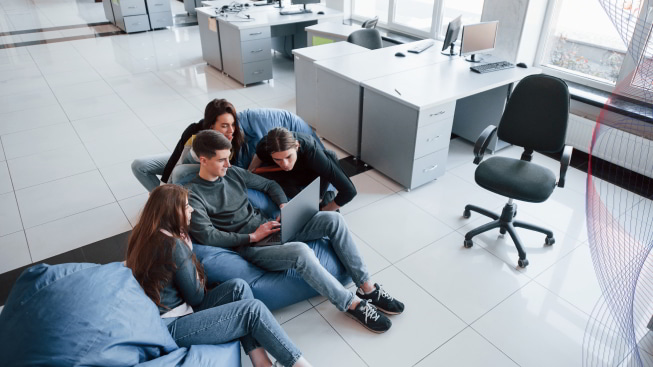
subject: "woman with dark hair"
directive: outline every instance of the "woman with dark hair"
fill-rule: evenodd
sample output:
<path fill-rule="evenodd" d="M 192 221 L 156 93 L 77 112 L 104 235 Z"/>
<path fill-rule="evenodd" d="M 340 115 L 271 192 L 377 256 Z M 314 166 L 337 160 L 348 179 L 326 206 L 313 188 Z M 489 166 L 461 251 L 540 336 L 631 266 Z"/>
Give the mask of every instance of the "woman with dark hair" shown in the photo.
<path fill-rule="evenodd" d="M 247 149 L 245 142 L 245 136 L 239 125 L 235 107 L 225 99 L 214 99 L 205 106 L 204 118 L 198 122 L 190 124 L 184 131 L 172 154 L 163 154 L 137 159 L 132 162 L 132 172 L 139 181 L 147 190 L 151 191 L 162 183 L 184 183 L 196 175 L 199 170 L 199 163 L 191 150 L 193 138 L 199 131 L 211 129 L 220 132 L 232 142 L 232 155 L 229 160 L 234 163 L 242 153 L 240 149 Z M 158 175 L 162 175 L 159 181 Z"/>
<path fill-rule="evenodd" d="M 321 190 L 320 194 L 321 200 L 321 210 L 329 211 L 336 210 L 350 201 L 356 196 L 357 192 L 355 187 L 340 165 L 335 153 L 320 146 L 312 136 L 297 132 L 291 132 L 284 128 L 278 127 L 268 131 L 267 135 L 258 143 L 254 157 L 248 169 L 253 172 L 263 163 L 271 165 L 276 165 L 281 168 L 281 172 L 268 172 L 260 174 L 265 177 L 276 181 L 282 188 L 288 197 L 293 197 L 317 177 L 320 177 Z M 326 191 L 330 183 L 337 189 L 337 195 L 332 195 L 333 191 Z"/>
<path fill-rule="evenodd" d="M 254 366 L 274 366 L 266 354 L 266 350 L 276 359 L 275 366 L 310 366 L 264 304 L 254 298 L 247 283 L 239 279 L 230 280 L 210 290 L 206 289 L 204 270 L 192 252 L 192 244 L 188 235 L 188 228 L 193 210 L 188 203 L 188 191 L 177 185 L 162 185 L 153 190 L 129 239 L 126 263 L 146 293 L 158 307 L 172 337 L 181 348 L 197 344 L 219 344 L 239 338 L 243 349 L 250 357 Z"/>

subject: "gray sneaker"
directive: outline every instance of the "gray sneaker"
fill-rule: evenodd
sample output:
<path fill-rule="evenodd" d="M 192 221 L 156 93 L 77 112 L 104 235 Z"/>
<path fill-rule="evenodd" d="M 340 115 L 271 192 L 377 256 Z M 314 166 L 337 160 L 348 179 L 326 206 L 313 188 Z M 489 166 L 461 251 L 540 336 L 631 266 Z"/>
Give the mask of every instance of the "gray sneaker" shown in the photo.
<path fill-rule="evenodd" d="M 369 330 L 376 333 L 383 333 L 390 329 L 392 322 L 386 316 L 379 313 L 376 308 L 369 302 L 365 300 L 361 300 L 358 306 L 353 310 L 347 310 L 345 314 L 357 321 Z"/>

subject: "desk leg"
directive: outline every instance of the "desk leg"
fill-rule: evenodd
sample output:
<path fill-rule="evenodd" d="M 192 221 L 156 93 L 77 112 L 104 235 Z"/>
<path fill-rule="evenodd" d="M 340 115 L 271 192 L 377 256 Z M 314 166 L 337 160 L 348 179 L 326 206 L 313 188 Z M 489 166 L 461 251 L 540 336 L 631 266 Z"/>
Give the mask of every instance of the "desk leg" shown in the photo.
<path fill-rule="evenodd" d="M 474 143 L 486 127 L 490 125 L 498 126 L 506 103 L 506 98 L 512 86 L 506 85 L 500 87 L 457 100 L 455 112 L 452 132 L 464 139 Z M 488 147 L 493 152 L 507 146 L 508 144 L 495 138 Z"/>

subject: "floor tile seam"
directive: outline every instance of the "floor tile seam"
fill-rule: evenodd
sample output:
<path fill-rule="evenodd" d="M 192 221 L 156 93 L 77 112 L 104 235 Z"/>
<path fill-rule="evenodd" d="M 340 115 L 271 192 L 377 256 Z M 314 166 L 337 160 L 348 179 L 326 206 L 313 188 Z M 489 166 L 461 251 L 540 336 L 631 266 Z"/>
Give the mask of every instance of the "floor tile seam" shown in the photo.
<path fill-rule="evenodd" d="M 306 313 L 316 308 L 309 302 L 308 303 L 308 299 L 304 300 L 311 306 L 307 309 L 294 316 L 293 316 L 286 320 L 282 323 L 279 324 L 282 325 L 283 325 L 289 322 Z M 293 304 L 294 305 L 298 303 Z"/>
<path fill-rule="evenodd" d="M 382 254 L 379 252 L 371 245 L 366 241 L 358 234 L 350 228 L 347 226 L 350 232 L 357 236 L 363 243 L 371 249 L 378 255 L 386 261 L 391 265 L 394 264 Z M 386 267 L 382 269 L 384 270 L 388 267 Z"/>
<path fill-rule="evenodd" d="M 2 237 L 6 237 L 12 235 L 13 235 L 20 232 L 24 232 L 24 229 L 20 229 L 22 230 L 13 231 L 0 236 L 0 239 L 4 238 Z M 1 272 L 0 274 L 2 274 Z"/>
<path fill-rule="evenodd" d="M 429 296 L 436 302 L 458 319 L 461 323 L 465 325 L 460 331 L 464 330 L 466 326 L 467 327 L 471 325 L 471 324 L 467 322 L 460 316 L 450 308 L 441 301 L 434 295 L 425 288 L 414 279 L 410 275 L 405 272 L 399 267 L 394 264 L 391 266 L 393 267 L 407 278 L 420 289 L 426 293 Z"/>
<path fill-rule="evenodd" d="M 431 351 L 422 358 L 412 365 L 414 367 L 416 366 L 438 350 L 444 346 L 460 334 L 470 327 L 468 324 L 467 326 L 458 332 L 456 333 L 444 342 Z"/>
<path fill-rule="evenodd" d="M 375 178 L 374 175 L 366 175 L 389 190 L 394 194 L 398 194 L 398 193 L 406 190 L 406 188 L 401 187 L 398 191 L 394 191 L 395 189 L 390 187 L 383 182 L 379 179 Z M 382 173 L 374 168 L 371 169 L 378 171 L 377 172 L 378 174 L 382 174 Z M 369 172 L 370 171 L 366 171 L 365 173 Z M 397 185 L 401 185 L 397 183 Z"/>
<path fill-rule="evenodd" d="M 28 253 L 30 257 L 30 262 L 33 263 L 33 257 L 32 252 L 27 239 L 26 230 L 22 216 L 21 210 L 19 205 L 15 191 L 13 193 L 14 199 L 18 213 L 24 237 L 27 245 L 28 251 Z M 10 176 L 10 181 L 11 179 L 11 174 Z M 13 180 L 12 182 L 12 187 L 13 185 Z"/>
<path fill-rule="evenodd" d="M 8 44 L 0 44 L 0 49 L 7 49 L 40 45 L 57 43 L 73 41 L 85 39 L 106 37 L 113 36 L 122 35 L 125 33 L 121 31 L 113 31 L 111 32 L 107 32 L 84 35 L 62 37 L 58 38 L 54 38 L 43 40 L 28 41 Z"/>
<path fill-rule="evenodd" d="M 486 341 L 502 354 L 512 361 L 516 366 L 521 367 L 521 365 L 509 355 L 504 351 L 496 345 L 479 331 L 475 329 L 473 325 L 469 325 L 469 328 Z"/>
<path fill-rule="evenodd" d="M 80 175 L 91 172 L 96 170 L 100 170 L 96 167 L 91 169 L 85 170 L 81 172 L 77 172 L 73 174 L 68 175 L 59 177 L 49 180 L 41 182 L 35 184 L 31 184 L 27 186 L 23 187 L 17 188 L 14 190 L 15 192 L 36 187 L 42 185 L 48 184 L 75 176 Z"/>
<path fill-rule="evenodd" d="M 83 142 L 80 138 L 80 141 L 74 144 L 62 145 L 54 148 L 50 148 L 27 154 L 13 157 L 4 160 L 8 161 L 6 162 L 15 160 L 34 156 L 40 154 L 71 147 L 78 145 L 83 144 Z M 20 133 L 24 133 L 47 127 L 51 127 L 57 125 L 71 124 L 70 125 L 73 129 L 74 127 L 70 121 L 65 122 L 57 123 L 50 125 L 46 125 L 15 132 L 2 135 L 0 135 L 0 140 L 6 136 Z M 6 152 L 5 155 L 6 158 Z"/>
<path fill-rule="evenodd" d="M 509 299 L 514 295 L 521 291 L 523 288 L 534 282 L 531 278 L 526 277 L 527 281 L 523 285 L 519 286 L 515 290 L 511 292 L 489 309 L 471 321 L 469 322 L 469 326 L 473 327 L 473 325 L 483 318 L 498 307 Z M 560 298 L 556 294 L 552 293 L 553 296 Z M 543 287 L 545 290 L 550 292 L 549 290 Z M 539 286 L 539 283 L 535 283 Z M 562 300 L 566 302 L 566 300 Z"/>
<path fill-rule="evenodd" d="M 536 279 L 532 279 L 533 282 L 541 286 L 561 299 L 573 306 L 579 311 L 586 315 L 589 318 L 591 318 L 600 323 L 606 325 L 602 321 L 593 316 L 582 309 L 572 301 L 554 291 Z M 596 299 L 593 310 L 600 301 L 603 297 L 602 291 L 601 290 L 601 296 Z"/>
<path fill-rule="evenodd" d="M 315 309 L 317 312 L 332 329 L 341 339 L 356 355 L 366 366 L 371 367 L 367 361 L 363 358 L 361 354 L 359 354 L 357 350 L 348 342 L 342 334 L 338 332 L 338 331 L 320 311 L 315 305 Z M 336 307 L 332 305 L 331 305 L 330 307 Z M 325 302 L 321 302 L 320 304 L 324 303 Z M 338 312 L 342 312 L 338 310 Z"/>
<path fill-rule="evenodd" d="M 358 208 L 352 210 L 346 213 L 341 214 L 346 217 L 346 216 L 351 214 L 373 204 L 397 194 L 398 193 L 390 193 L 368 203 L 363 205 Z"/>
<path fill-rule="evenodd" d="M 110 202 L 106 203 L 90 208 L 88 208 L 78 212 L 69 214 L 55 219 L 50 220 L 24 229 L 26 234 L 28 230 L 32 230 L 39 227 L 71 217 L 76 215 L 85 213 L 101 208 L 109 206 L 113 204 L 119 204 L 115 202 Z M 81 246 L 89 245 L 85 244 Z M 56 254 L 52 256 L 60 255 Z M 103 240 L 101 239 L 96 241 Z M 29 240 L 28 243 L 29 246 Z"/>
<path fill-rule="evenodd" d="M 541 270 L 538 274 L 530 275 L 524 272 L 523 274 L 529 278 L 535 281 L 539 277 L 545 272 L 550 269 L 557 265 L 564 259 L 568 257 L 582 246 L 584 242 L 579 240 L 575 240 L 576 244 L 573 248 L 556 260 L 550 265 Z M 556 246 L 555 245 L 544 245 L 548 247 L 552 246 Z M 527 251 L 528 247 L 524 250 Z M 542 284 L 539 281 L 538 284 Z"/>

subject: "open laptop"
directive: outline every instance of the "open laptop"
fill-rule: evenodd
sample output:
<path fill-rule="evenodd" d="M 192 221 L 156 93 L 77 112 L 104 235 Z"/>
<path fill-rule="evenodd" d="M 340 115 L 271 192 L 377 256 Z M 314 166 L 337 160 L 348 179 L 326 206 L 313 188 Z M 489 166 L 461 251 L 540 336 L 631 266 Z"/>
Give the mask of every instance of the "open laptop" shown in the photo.
<path fill-rule="evenodd" d="M 285 243 L 292 239 L 319 210 L 319 202 L 320 178 L 318 177 L 298 194 L 281 209 L 281 230 L 263 239 L 259 244 L 272 245 L 276 245 Z"/>

